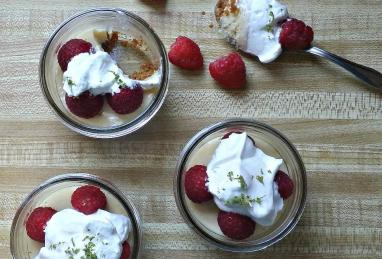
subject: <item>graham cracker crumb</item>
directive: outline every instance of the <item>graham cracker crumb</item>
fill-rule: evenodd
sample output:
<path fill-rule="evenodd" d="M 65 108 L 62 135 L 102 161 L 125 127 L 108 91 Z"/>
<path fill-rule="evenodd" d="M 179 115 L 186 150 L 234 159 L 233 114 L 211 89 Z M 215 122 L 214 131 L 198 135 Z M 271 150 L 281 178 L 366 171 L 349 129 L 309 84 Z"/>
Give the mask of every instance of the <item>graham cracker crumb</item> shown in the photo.
<path fill-rule="evenodd" d="M 236 4 L 236 0 L 231 0 L 230 3 L 230 8 L 229 6 L 231 13 L 236 14 L 240 13 L 239 12 L 239 9 Z"/>
<path fill-rule="evenodd" d="M 238 0 L 219 0 L 219 2 L 218 2 L 215 14 L 218 17 L 227 16 L 231 14 L 237 15 L 239 12 L 240 11 L 236 4 L 236 1 Z"/>
<path fill-rule="evenodd" d="M 153 75 L 157 69 L 157 67 L 153 64 L 150 62 L 145 62 L 147 63 L 143 63 L 140 67 L 140 70 L 138 71 L 134 71 L 130 77 L 131 79 L 138 80 L 143 80 Z"/>
<path fill-rule="evenodd" d="M 144 42 L 143 41 L 142 39 L 135 39 L 135 38 L 131 40 L 121 40 L 120 42 L 121 46 L 128 47 L 136 48 L 137 49 L 142 47 Z"/>
<path fill-rule="evenodd" d="M 106 41 L 102 43 L 102 48 L 106 51 L 104 52 L 110 53 L 115 48 L 118 41 L 119 35 L 119 33 L 115 31 L 113 31 L 111 35 L 107 32 L 107 39 Z"/>

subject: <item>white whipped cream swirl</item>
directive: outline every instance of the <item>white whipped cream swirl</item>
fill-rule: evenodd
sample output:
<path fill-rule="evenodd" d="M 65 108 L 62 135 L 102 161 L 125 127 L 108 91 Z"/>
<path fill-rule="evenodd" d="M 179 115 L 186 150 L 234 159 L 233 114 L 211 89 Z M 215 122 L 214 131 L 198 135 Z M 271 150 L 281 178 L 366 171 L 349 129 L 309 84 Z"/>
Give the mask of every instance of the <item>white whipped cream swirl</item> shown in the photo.
<path fill-rule="evenodd" d="M 258 56 L 259 60 L 264 63 L 268 63 L 274 61 L 282 52 L 282 48 L 279 39 L 281 28 L 280 23 L 288 18 L 288 13 L 287 6 L 275 0 L 236 0 L 236 7 L 238 11 L 234 10 L 230 10 L 230 6 L 226 8 L 228 15 L 224 15 L 220 18 L 222 31 L 229 37 L 235 40 L 237 48 L 238 48 L 248 53 Z"/>
<path fill-rule="evenodd" d="M 75 56 L 70 61 L 66 70 L 63 75 L 63 90 L 70 96 L 78 96 L 85 91 L 89 91 L 94 95 L 100 95 L 109 93 L 111 94 L 120 93 L 120 86 L 132 88 L 138 85 L 144 88 L 151 88 L 159 86 L 161 78 L 161 69 L 157 70 L 152 76 L 144 80 L 134 80 L 129 78 L 118 66 L 116 62 L 108 53 L 101 50 L 98 50 L 93 53 L 82 53 Z"/>
<path fill-rule="evenodd" d="M 34 259 L 65 259 L 70 258 L 74 259 L 91 258 L 119 259 L 121 255 L 123 242 L 127 240 L 129 231 L 131 230 L 131 223 L 129 218 L 122 215 L 110 213 L 103 210 L 99 210 L 91 215 L 87 215 L 72 209 L 65 209 L 58 212 L 49 220 L 45 229 L 45 245 Z"/>
<path fill-rule="evenodd" d="M 283 200 L 279 194 L 277 185 L 274 181 L 275 174 L 284 161 L 267 155 L 261 149 L 256 147 L 250 138 L 248 138 L 246 132 L 240 134 L 232 133 L 227 139 L 223 139 L 216 149 L 212 159 L 207 166 L 208 181 L 206 185 L 214 197 L 214 201 L 221 210 L 229 212 L 233 212 L 250 217 L 257 223 L 264 226 L 272 225 L 278 213 L 283 207 Z"/>

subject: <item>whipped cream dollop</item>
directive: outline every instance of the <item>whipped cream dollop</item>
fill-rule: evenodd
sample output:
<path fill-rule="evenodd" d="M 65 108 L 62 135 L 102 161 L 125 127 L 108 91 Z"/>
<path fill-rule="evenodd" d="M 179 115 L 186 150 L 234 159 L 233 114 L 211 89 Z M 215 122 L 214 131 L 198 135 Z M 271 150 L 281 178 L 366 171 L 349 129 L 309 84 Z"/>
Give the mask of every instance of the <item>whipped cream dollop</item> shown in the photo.
<path fill-rule="evenodd" d="M 69 259 L 94 258 L 119 259 L 122 252 L 122 243 L 127 240 L 129 232 L 131 228 L 131 223 L 129 218 L 122 215 L 110 213 L 103 210 L 99 210 L 91 215 L 87 215 L 72 209 L 65 209 L 58 212 L 49 220 L 45 229 L 45 245 L 34 259 Z"/>
<path fill-rule="evenodd" d="M 259 60 L 264 63 L 269 63 L 276 59 L 282 52 L 282 48 L 279 39 L 281 28 L 280 23 L 288 18 L 288 13 L 287 6 L 275 0 L 235 0 L 234 10 L 232 10 L 232 5 L 228 5 L 225 11 L 226 11 L 220 19 L 221 30 L 230 38 L 234 39 L 236 43 L 236 47 L 248 53 L 258 56 Z"/>
<path fill-rule="evenodd" d="M 116 62 L 108 53 L 101 50 L 97 50 L 93 53 L 82 53 L 75 56 L 70 61 L 66 70 L 63 75 L 63 90 L 70 96 L 78 96 L 85 91 L 89 91 L 94 95 L 119 93 L 121 86 L 132 88 L 138 85 L 147 89 L 159 86 L 161 78 L 161 73 L 160 69 L 158 70 L 151 76 L 145 80 L 134 80 L 129 78 L 118 66 Z"/>
<path fill-rule="evenodd" d="M 209 190 L 214 195 L 214 201 L 221 210 L 229 212 L 233 212 L 250 217 L 257 223 L 264 226 L 272 225 L 278 213 L 283 207 L 283 200 L 279 194 L 277 185 L 274 181 L 275 175 L 279 168 L 283 164 L 283 159 L 277 159 L 264 153 L 260 148 L 256 147 L 251 139 L 244 132 L 240 134 L 233 133 L 226 139 L 222 139 L 207 167 L 208 182 L 206 184 Z"/>

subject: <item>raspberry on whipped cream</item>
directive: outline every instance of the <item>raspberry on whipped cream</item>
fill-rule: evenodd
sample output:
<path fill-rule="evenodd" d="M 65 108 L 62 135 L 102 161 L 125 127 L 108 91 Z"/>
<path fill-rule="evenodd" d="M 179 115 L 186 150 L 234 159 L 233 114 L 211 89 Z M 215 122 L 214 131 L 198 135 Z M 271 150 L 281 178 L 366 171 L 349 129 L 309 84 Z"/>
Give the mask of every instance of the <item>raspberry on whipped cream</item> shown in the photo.
<path fill-rule="evenodd" d="M 224 3 L 218 14 L 218 18 L 221 29 L 230 40 L 235 42 L 236 47 L 248 53 L 258 56 L 259 60 L 264 63 L 269 63 L 276 59 L 282 52 L 282 48 L 279 42 L 279 36 L 281 31 L 281 27 L 280 23 L 288 18 L 288 11 L 286 6 L 275 0 L 219 0 Z"/>
<path fill-rule="evenodd" d="M 251 139 L 250 139 L 245 132 L 239 134 L 235 133 L 230 134 L 228 138 L 222 139 L 207 167 L 208 182 L 206 184 L 210 193 L 214 196 L 215 204 L 223 211 L 236 213 L 247 216 L 257 223 L 264 226 L 268 226 L 272 225 L 278 213 L 283 207 L 283 200 L 279 193 L 277 184 L 274 180 L 277 172 L 283 161 L 282 159 L 277 159 L 264 153 L 260 148 L 256 147 Z"/>

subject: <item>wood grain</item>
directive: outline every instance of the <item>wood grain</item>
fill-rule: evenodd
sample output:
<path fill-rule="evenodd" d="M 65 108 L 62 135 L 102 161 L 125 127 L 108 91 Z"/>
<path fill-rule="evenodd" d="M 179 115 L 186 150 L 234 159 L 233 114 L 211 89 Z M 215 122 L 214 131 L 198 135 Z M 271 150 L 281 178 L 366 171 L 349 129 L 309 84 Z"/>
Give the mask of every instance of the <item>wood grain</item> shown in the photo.
<path fill-rule="evenodd" d="M 139 207 L 144 223 L 144 258 L 254 258 L 251 254 L 232 254 L 217 250 L 202 240 L 185 224 L 176 207 L 172 190 L 173 171 L 180 151 L 187 140 L 203 127 L 228 117 L 254 118 L 268 123 L 281 131 L 294 143 L 301 154 L 308 172 L 309 191 L 307 207 L 295 231 L 281 242 L 258 254 L 257 258 L 382 258 L 382 93 L 368 88 L 341 69 L 320 59 L 299 53 L 284 53 L 275 63 L 264 65 L 245 55 L 248 78 L 247 90 L 234 93 L 222 90 L 211 79 L 206 68 L 209 62 L 233 50 L 217 32 L 213 16 L 214 1 L 190 0 L 147 1 L 117 0 L 104 1 L 46 0 L 0 0 L 0 252 L 0 258 L 10 258 L 9 245 L 9 232 L 14 213 L 24 197 L 37 185 L 50 177 L 65 172 L 82 171 L 102 176 L 114 182 Z M 200 72 L 186 72 L 172 66 L 170 90 L 163 108 L 150 124 L 134 135 L 114 140 L 96 140 L 77 135 L 60 124 L 43 99 L 38 83 L 38 60 L 44 43 L 58 24 L 75 12 L 94 7 L 122 7 L 139 14 L 153 26 L 167 47 L 180 35 L 192 37 L 200 44 L 205 60 L 205 69 Z M 382 0 L 285 0 L 291 14 L 304 20 L 313 26 L 317 45 L 355 61 L 382 71 Z"/>

